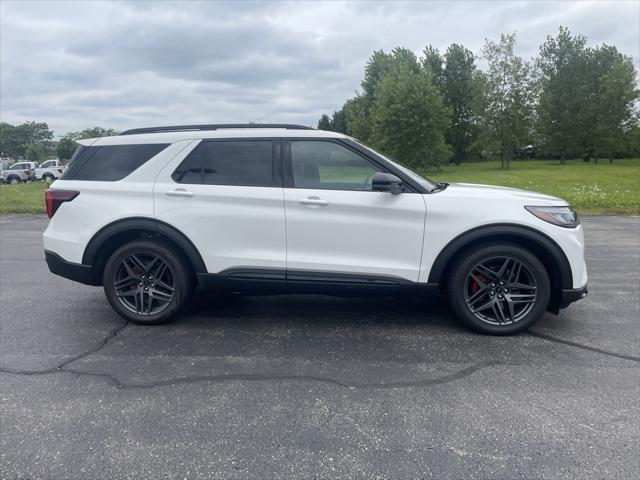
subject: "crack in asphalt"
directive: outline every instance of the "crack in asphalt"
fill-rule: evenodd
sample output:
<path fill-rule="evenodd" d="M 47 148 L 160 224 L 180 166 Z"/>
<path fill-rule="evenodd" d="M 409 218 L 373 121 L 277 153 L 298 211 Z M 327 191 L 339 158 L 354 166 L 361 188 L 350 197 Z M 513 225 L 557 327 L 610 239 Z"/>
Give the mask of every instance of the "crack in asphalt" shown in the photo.
<path fill-rule="evenodd" d="M 241 381 L 273 381 L 277 382 L 300 381 L 323 383 L 352 390 L 363 389 L 395 389 L 400 388 L 423 387 L 449 383 L 469 376 L 480 370 L 501 364 L 496 361 L 483 361 L 447 375 L 431 379 L 423 379 L 408 381 L 369 383 L 345 383 L 329 377 L 323 377 L 311 375 L 245 374 L 228 374 L 187 376 L 149 382 L 128 383 L 109 373 L 88 371 L 78 369 L 58 367 L 46 370 L 28 371 L 0 368 L 0 372 L 11 374 L 28 376 L 69 373 L 79 376 L 85 376 L 99 378 L 118 389 L 126 390 L 141 389 L 150 389 L 167 386 L 202 383 L 221 383 Z"/>
<path fill-rule="evenodd" d="M 55 367 L 39 370 L 26 370 L 7 368 L 0 368 L 0 372 L 11 374 L 27 376 L 70 373 L 79 377 L 84 376 L 101 379 L 118 389 L 149 389 L 167 386 L 202 383 L 210 383 L 272 381 L 276 382 L 299 381 L 322 383 L 353 390 L 358 389 L 390 389 L 420 387 L 425 387 L 448 383 L 465 378 L 485 368 L 501 365 L 499 361 L 491 360 L 483 361 L 441 377 L 426 379 L 370 383 L 347 383 L 328 377 L 301 374 L 297 375 L 277 374 L 227 374 L 186 376 L 148 382 L 128 383 L 111 374 L 104 372 L 95 372 L 68 367 L 71 363 L 96 353 L 104 348 L 128 326 L 130 322 L 126 322 L 114 328 L 102 339 L 89 348 L 67 359 Z M 622 354 L 531 331 L 526 333 L 533 337 L 552 342 L 570 346 L 621 359 L 640 362 L 640 357 Z"/>
<path fill-rule="evenodd" d="M 622 354 L 599 348 L 575 342 L 544 334 L 531 331 L 526 333 L 531 336 L 551 342 L 562 344 L 570 346 L 613 357 L 640 363 L 640 357 L 626 354 Z"/>
<path fill-rule="evenodd" d="M 91 347 L 82 352 L 72 356 L 58 365 L 49 369 L 33 370 L 25 370 L 0 367 L 0 372 L 22 375 L 35 375 L 48 374 L 68 371 L 70 370 L 63 368 L 71 363 L 95 353 L 101 350 L 113 339 L 128 326 L 129 322 L 127 321 L 109 331 L 109 332 L 105 337 L 98 341 Z"/>

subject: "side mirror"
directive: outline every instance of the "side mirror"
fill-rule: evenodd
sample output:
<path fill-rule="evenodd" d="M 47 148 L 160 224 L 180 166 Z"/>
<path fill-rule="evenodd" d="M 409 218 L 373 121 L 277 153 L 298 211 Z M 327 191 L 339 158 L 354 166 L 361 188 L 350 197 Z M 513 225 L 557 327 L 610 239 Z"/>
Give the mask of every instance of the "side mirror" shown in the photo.
<path fill-rule="evenodd" d="M 395 175 L 388 173 L 376 172 L 372 178 L 372 191 L 388 192 L 394 194 L 398 194 L 403 191 L 401 179 Z"/>

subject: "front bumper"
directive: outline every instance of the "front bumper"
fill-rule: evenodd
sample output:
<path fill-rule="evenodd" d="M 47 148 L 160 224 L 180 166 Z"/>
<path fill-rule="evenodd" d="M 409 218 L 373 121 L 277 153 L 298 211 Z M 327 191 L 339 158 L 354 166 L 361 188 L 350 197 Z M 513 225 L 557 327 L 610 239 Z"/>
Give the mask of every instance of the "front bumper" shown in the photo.
<path fill-rule="evenodd" d="M 69 262 L 53 252 L 45 250 L 45 258 L 50 272 L 65 278 L 81 283 L 89 285 L 97 285 L 93 278 L 93 274 L 91 265 L 86 265 Z"/>
<path fill-rule="evenodd" d="M 577 289 L 563 289 L 560 301 L 560 308 L 564 308 L 572 303 L 582 299 L 586 297 L 588 293 L 587 285 L 586 284 L 582 287 Z"/>

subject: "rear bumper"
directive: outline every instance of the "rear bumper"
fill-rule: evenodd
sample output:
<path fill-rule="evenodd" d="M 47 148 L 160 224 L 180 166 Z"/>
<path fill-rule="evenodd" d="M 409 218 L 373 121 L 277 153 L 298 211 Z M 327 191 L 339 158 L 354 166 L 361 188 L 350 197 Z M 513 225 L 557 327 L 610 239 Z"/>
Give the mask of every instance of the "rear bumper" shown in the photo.
<path fill-rule="evenodd" d="M 45 250 L 45 258 L 50 272 L 65 278 L 81 283 L 89 285 L 96 285 L 93 278 L 92 269 L 91 265 L 84 265 L 66 261 L 61 257 L 55 253 Z"/>
<path fill-rule="evenodd" d="M 588 293 L 587 284 L 582 287 L 577 289 L 563 289 L 561 298 L 560 303 L 560 308 L 564 308 L 572 303 L 582 299 L 586 297 Z"/>

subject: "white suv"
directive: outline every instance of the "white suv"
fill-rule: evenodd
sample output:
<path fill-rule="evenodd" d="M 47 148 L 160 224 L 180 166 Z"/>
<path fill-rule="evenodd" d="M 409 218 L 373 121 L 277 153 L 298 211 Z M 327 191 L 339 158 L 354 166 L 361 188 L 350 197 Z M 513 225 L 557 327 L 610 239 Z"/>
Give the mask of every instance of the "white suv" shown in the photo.
<path fill-rule="evenodd" d="M 421 295 L 429 291 L 446 293 L 456 314 L 474 329 L 491 334 L 511 334 L 530 327 L 546 311 L 555 312 L 587 294 L 587 280 L 582 229 L 573 210 L 563 200 L 532 192 L 482 185 L 433 183 L 345 135 L 293 125 L 249 125 L 202 125 L 128 130 L 117 136 L 82 141 L 63 176 L 46 193 L 47 212 L 51 220 L 44 234 L 45 257 L 51 272 L 90 285 L 102 285 L 113 308 L 127 320 L 145 325 L 167 322 L 185 305 L 196 286 L 242 292 L 279 293 L 319 293 L 339 295 Z"/>

